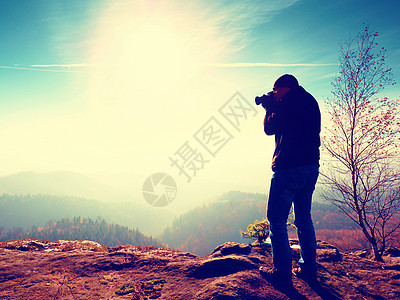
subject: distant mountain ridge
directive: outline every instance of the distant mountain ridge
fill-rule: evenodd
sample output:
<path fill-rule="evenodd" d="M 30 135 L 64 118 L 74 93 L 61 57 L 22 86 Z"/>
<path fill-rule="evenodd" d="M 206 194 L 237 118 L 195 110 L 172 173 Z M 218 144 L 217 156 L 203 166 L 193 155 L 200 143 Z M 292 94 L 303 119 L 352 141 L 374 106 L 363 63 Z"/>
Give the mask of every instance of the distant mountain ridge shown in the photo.
<path fill-rule="evenodd" d="M 107 184 L 80 173 L 68 171 L 56 171 L 54 172 L 45 173 L 27 172 L 22 172 L 8 176 L 0 177 L 0 193 L 13 194 L 21 195 L 22 194 L 42 194 L 62 196 L 71 196 L 80 197 L 105 201 L 117 201 L 132 200 L 127 193 Z"/>
<path fill-rule="evenodd" d="M 136 202 L 131 201 L 119 202 L 104 202 L 96 200 L 69 196 L 58 196 L 41 194 L 33 195 L 14 195 L 4 194 L 0 196 L 0 225 L 6 228 L 19 227 L 26 230 L 32 226 L 42 227 L 50 220 L 57 220 L 67 217 L 71 218 L 80 216 L 95 219 L 99 216 L 108 222 L 139 229 L 146 235 L 157 235 L 172 221 L 175 216 L 172 212 L 165 210 L 161 210 L 155 209 L 144 202 L 142 206 Z"/>

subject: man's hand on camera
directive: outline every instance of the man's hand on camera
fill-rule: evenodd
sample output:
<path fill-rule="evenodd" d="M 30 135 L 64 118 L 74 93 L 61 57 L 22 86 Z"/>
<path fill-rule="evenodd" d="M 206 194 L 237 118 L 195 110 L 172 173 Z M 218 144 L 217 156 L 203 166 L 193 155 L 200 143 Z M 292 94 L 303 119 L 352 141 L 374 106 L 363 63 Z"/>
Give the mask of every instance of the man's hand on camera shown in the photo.
<path fill-rule="evenodd" d="M 264 101 L 261 103 L 264 109 L 270 109 L 274 106 L 275 100 L 273 96 L 274 95 L 268 94 L 266 95 L 265 96 Z"/>

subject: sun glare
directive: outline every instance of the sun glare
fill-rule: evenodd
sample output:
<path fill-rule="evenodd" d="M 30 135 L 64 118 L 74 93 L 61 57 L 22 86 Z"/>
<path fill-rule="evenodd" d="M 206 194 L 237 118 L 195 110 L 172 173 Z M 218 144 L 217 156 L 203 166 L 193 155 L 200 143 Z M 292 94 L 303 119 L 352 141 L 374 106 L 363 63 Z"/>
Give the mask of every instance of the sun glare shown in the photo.
<path fill-rule="evenodd" d="M 184 78 L 190 71 L 191 66 L 194 62 L 189 50 L 183 39 L 175 32 L 162 24 L 155 24 L 151 22 L 135 30 L 131 40 L 127 42 L 126 46 L 122 53 L 122 57 L 126 59 L 126 64 L 121 67 L 125 69 L 121 75 L 124 77 L 133 73 L 135 82 L 139 83 L 141 88 L 151 89 L 154 88 L 160 88 L 165 89 L 171 86 L 181 83 Z"/>
<path fill-rule="evenodd" d="M 164 154 L 163 149 L 179 144 L 187 132 L 194 130 L 198 124 L 189 125 L 193 120 L 193 110 L 196 103 L 204 103 L 203 99 L 211 102 L 209 94 L 217 94 L 217 89 L 212 90 L 204 88 L 203 82 L 214 82 L 214 78 L 205 72 L 204 62 L 212 61 L 217 50 L 212 46 L 215 36 L 209 26 L 190 12 L 177 11 L 165 6 L 148 11 L 127 7 L 111 7 L 105 10 L 98 22 L 97 29 L 89 50 L 92 65 L 96 67 L 88 79 L 85 97 L 87 104 L 85 118 L 85 128 L 92 144 L 99 143 L 104 152 L 123 151 L 128 158 L 123 167 L 135 163 L 134 167 L 140 170 L 150 168 L 148 164 L 156 164 L 155 158 L 167 163 L 168 152 Z M 104 141 L 109 141 L 104 149 Z"/>
<path fill-rule="evenodd" d="M 104 16 L 103 24 L 99 26 L 99 32 L 91 51 L 93 64 L 107 67 L 102 68 L 91 77 L 89 84 L 89 97 L 97 106 L 101 103 L 124 103 L 129 98 L 165 96 L 168 92 L 174 92 L 182 88 L 199 67 L 206 51 L 199 49 L 199 38 L 193 31 L 187 30 L 195 26 L 186 18 L 174 18 L 174 14 L 158 13 L 144 14 L 126 13 L 122 14 L 112 11 Z"/>

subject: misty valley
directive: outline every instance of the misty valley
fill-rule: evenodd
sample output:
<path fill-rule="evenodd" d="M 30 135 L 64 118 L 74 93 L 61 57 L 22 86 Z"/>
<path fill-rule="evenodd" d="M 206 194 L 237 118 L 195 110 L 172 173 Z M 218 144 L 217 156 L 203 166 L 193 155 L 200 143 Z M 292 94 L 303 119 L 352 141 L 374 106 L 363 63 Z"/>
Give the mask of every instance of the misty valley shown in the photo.
<path fill-rule="evenodd" d="M 169 216 L 164 217 L 160 214 L 153 229 L 144 228 L 148 215 L 143 208 L 139 209 L 131 202 L 112 203 L 75 197 L 44 195 L 13 195 L 3 194 L 0 198 L 0 240 L 4 241 L 13 239 L 32 238 L 47 240 L 92 240 L 100 243 L 105 246 L 117 246 L 127 244 L 145 246 L 167 247 L 186 251 L 203 256 L 208 254 L 217 246 L 228 241 L 247 243 L 251 244 L 252 240 L 244 239 L 240 236 L 239 230 L 245 230 L 248 224 L 264 218 L 266 207 L 266 195 L 235 191 L 226 193 L 214 201 L 192 209 L 173 219 Z M 318 239 L 328 241 L 343 250 L 355 250 L 368 248 L 368 243 L 348 218 L 341 213 L 335 206 L 314 200 L 312 213 Z M 295 230 L 289 233 L 295 238 Z M 144 234 L 143 232 L 153 232 L 153 234 Z M 148 208 L 154 211 L 154 207 Z"/>

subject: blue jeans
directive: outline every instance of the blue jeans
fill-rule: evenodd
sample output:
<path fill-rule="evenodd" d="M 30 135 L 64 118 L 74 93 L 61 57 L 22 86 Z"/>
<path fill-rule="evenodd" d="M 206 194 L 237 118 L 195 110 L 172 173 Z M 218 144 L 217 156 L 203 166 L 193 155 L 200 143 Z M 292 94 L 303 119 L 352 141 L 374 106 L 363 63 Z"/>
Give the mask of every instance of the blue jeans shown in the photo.
<path fill-rule="evenodd" d="M 309 165 L 305 166 L 275 171 L 272 177 L 267 209 L 267 218 L 270 224 L 270 235 L 272 247 L 273 261 L 274 267 L 280 272 L 284 274 L 291 274 L 292 266 L 292 257 L 288 239 L 287 226 L 286 224 L 292 203 L 294 203 L 295 224 L 297 228 L 297 232 L 301 249 L 299 262 L 300 266 L 303 270 L 312 272 L 316 271 L 316 240 L 314 228 L 311 216 L 312 195 L 319 175 L 319 169 L 317 165 Z"/>

